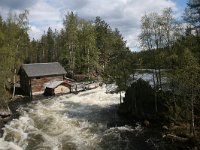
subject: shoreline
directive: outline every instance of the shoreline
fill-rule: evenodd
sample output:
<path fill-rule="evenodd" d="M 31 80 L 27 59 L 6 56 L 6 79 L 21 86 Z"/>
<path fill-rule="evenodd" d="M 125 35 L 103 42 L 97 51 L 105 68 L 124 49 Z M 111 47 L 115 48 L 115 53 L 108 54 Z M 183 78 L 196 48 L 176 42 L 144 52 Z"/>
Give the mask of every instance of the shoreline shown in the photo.
<path fill-rule="evenodd" d="M 4 132 L 3 128 L 6 127 L 4 126 L 14 119 L 18 119 L 20 115 L 19 111 L 18 113 L 18 108 L 22 107 L 20 106 L 25 106 L 30 103 L 32 102 L 29 97 L 16 97 L 15 99 L 11 100 L 8 104 L 9 109 L 10 113 L 9 115 L 1 116 L 0 117 L 0 138 L 2 138 Z"/>
<path fill-rule="evenodd" d="M 119 115 L 119 116 L 128 120 L 131 122 L 133 121 L 136 122 L 140 122 L 140 124 L 144 127 L 147 132 L 150 132 L 154 130 L 156 134 L 160 136 L 160 141 L 163 141 L 163 144 L 166 145 L 172 145 L 171 149 L 172 148 L 176 149 L 191 150 L 189 149 L 193 150 L 200 149 L 200 139 L 199 134 L 200 136 L 200 130 L 198 129 L 196 129 L 196 134 L 197 135 L 193 136 L 188 133 L 188 124 L 183 122 L 170 123 L 159 121 L 157 118 L 156 120 L 151 118 L 151 119 L 146 120 L 148 119 L 137 117 L 139 116 L 123 114 L 119 112 L 116 113 Z M 152 135 L 151 135 L 152 137 L 154 136 Z M 160 142 L 156 143 L 159 144 L 159 143 Z"/>

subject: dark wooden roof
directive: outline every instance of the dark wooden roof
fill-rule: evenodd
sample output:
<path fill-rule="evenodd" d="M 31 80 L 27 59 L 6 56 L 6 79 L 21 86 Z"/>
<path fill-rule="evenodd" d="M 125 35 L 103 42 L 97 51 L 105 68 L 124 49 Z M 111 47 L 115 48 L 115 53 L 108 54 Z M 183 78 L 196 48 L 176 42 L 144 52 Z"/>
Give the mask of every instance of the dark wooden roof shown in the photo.
<path fill-rule="evenodd" d="M 54 62 L 50 63 L 39 63 L 27 64 L 23 64 L 20 69 L 19 74 L 20 74 L 22 70 L 24 70 L 28 77 L 31 78 L 40 77 L 51 76 L 62 75 L 66 74 L 66 72 L 64 68 L 60 65 L 61 64 L 57 62 Z"/>

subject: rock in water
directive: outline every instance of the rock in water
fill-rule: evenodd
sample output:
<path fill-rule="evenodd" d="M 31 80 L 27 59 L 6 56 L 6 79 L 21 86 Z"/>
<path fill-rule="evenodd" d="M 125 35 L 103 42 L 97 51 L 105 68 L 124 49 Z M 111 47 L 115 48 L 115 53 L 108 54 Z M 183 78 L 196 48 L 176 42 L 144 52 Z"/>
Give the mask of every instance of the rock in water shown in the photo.
<path fill-rule="evenodd" d="M 3 130 L 2 129 L 2 128 L 4 125 L 5 124 L 11 120 L 11 112 L 9 108 L 5 109 L 7 108 L 2 108 L 4 109 L 0 109 L 0 116 L 1 120 L 0 123 L 1 121 L 0 126 L 0 130 Z M 0 132 L 1 134 L 1 131 Z"/>
<path fill-rule="evenodd" d="M 166 130 L 170 130 L 169 129 L 165 124 L 164 126 L 163 124 L 162 129 Z"/>
<path fill-rule="evenodd" d="M 9 108 L 2 108 L 4 109 L 0 109 L 0 117 L 2 118 L 6 118 L 10 116 L 11 116 L 11 112 Z"/>
<path fill-rule="evenodd" d="M 4 126 L 3 119 L 0 117 L 0 137 L 4 136 L 3 135 L 3 131 L 2 129 Z"/>
<path fill-rule="evenodd" d="M 146 127 L 148 127 L 150 124 L 148 120 L 144 120 L 144 122 L 143 122 Z"/>

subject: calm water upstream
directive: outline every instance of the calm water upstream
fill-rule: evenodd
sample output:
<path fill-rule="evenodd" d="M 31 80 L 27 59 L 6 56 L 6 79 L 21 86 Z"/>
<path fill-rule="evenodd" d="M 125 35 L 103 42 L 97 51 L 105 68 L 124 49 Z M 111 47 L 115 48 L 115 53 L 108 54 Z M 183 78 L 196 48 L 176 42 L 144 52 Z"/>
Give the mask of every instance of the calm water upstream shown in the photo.
<path fill-rule="evenodd" d="M 116 126 L 117 122 L 121 121 L 116 112 L 117 106 L 119 103 L 119 94 L 106 94 L 106 87 L 99 87 L 99 88 L 83 92 L 76 95 L 72 94 L 64 95 L 57 97 L 53 97 L 49 99 L 40 100 L 30 104 L 26 107 L 19 110 L 21 114 L 19 118 L 12 121 L 5 126 L 3 137 L 0 140 L 0 150 L 96 150 L 106 149 L 109 150 L 126 150 L 131 149 L 136 150 L 156 148 L 151 138 L 141 136 L 145 130 L 137 123 L 133 126 L 126 125 Z"/>

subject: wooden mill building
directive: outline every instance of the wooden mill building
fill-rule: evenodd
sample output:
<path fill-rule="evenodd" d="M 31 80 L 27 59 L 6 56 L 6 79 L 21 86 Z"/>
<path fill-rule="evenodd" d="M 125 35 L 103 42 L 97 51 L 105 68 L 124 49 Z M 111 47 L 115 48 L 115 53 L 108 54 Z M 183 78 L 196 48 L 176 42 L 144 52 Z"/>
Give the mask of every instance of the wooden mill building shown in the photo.
<path fill-rule="evenodd" d="M 64 68 L 57 62 L 53 62 L 49 63 L 39 63 L 27 64 L 23 64 L 20 68 L 19 73 L 20 79 L 20 83 L 21 89 L 24 94 L 24 95 L 32 97 L 33 93 L 33 92 L 37 92 L 41 90 L 44 84 L 56 78 L 60 80 L 63 80 L 66 74 L 66 72 Z"/>

